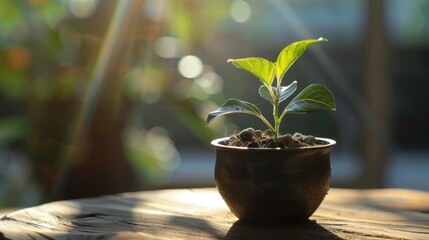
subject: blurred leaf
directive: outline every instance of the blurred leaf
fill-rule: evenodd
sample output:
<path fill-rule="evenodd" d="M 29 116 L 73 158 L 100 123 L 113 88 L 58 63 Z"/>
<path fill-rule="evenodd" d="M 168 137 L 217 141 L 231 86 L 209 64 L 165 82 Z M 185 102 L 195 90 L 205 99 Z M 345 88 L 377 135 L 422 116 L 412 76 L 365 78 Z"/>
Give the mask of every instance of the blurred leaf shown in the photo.
<path fill-rule="evenodd" d="M 166 1 L 168 17 L 169 23 L 171 27 L 170 30 L 174 33 L 175 37 L 179 38 L 185 49 L 194 47 L 196 43 L 201 43 L 201 41 L 211 39 L 213 34 L 215 34 L 218 26 L 224 22 L 224 20 L 229 18 L 229 12 L 228 10 L 231 4 L 229 0 L 205 1 L 183 0 L 172 0 L 170 1 Z"/>
<path fill-rule="evenodd" d="M 206 128 L 204 123 L 204 119 L 200 117 L 194 112 L 187 109 L 183 107 L 180 107 L 176 109 L 175 115 L 181 123 L 184 126 L 197 137 L 203 142 L 209 142 L 213 139 L 215 139 L 217 135 L 215 131 L 209 128 Z"/>
<path fill-rule="evenodd" d="M 167 9 L 174 12 L 168 16 L 171 18 L 170 22 L 172 26 L 171 30 L 175 32 L 177 37 L 185 44 L 189 46 L 193 44 L 193 38 L 195 37 L 195 33 L 194 29 L 196 29 L 195 24 L 198 24 L 192 20 L 193 14 L 187 10 L 186 6 L 186 2 L 178 1 L 170 1 L 171 6 Z"/>
<path fill-rule="evenodd" d="M 71 70 L 64 72 L 57 80 L 56 86 L 56 90 L 55 94 L 58 96 L 63 99 L 67 99 L 72 98 L 75 96 L 75 92 L 77 85 L 77 81 L 78 77 L 75 71 Z"/>
<path fill-rule="evenodd" d="M 28 121 L 25 117 L 17 116 L 13 116 L 9 117 L 0 119 L 0 146 L 2 145 L 6 145 L 14 141 L 22 139 L 28 134 L 29 130 L 29 125 Z"/>
<path fill-rule="evenodd" d="M 312 84 L 307 87 L 296 96 L 288 105 L 284 110 L 288 113 L 306 113 L 321 110 L 336 110 L 336 105 L 334 99 L 332 95 L 328 89 L 322 85 L 318 84 Z"/>
<path fill-rule="evenodd" d="M 2 93 L 10 98 L 14 98 L 13 99 L 25 97 L 29 81 L 28 77 L 26 73 L 21 71 L 14 71 L 7 69 L 0 69 L 0 89 L 3 90 Z"/>
<path fill-rule="evenodd" d="M 18 27 L 23 21 L 24 19 L 22 14 L 23 12 L 22 6 L 20 7 L 22 3 L 22 1 L 7 0 L 2 0 L 0 6 L 0 25 L 3 31 L 6 30 L 11 30 Z"/>
<path fill-rule="evenodd" d="M 30 92 L 36 99 L 45 101 L 51 98 L 54 93 L 55 89 L 53 86 L 53 83 L 49 76 L 44 75 L 40 75 L 35 79 L 34 80 L 32 84 L 32 89 Z"/>
<path fill-rule="evenodd" d="M 41 4 L 39 8 L 44 19 L 49 25 L 49 26 L 54 27 L 66 16 L 67 12 L 67 5 L 69 4 L 62 4 L 61 1 L 45 1 L 45 3 Z"/>
<path fill-rule="evenodd" d="M 147 130 L 131 127 L 124 131 L 122 142 L 124 147 L 127 159 L 135 171 L 139 176 L 143 178 L 146 184 L 154 184 L 165 183 L 169 178 L 172 172 L 178 164 L 179 155 L 174 144 L 162 128 L 156 127 L 148 131 Z"/>

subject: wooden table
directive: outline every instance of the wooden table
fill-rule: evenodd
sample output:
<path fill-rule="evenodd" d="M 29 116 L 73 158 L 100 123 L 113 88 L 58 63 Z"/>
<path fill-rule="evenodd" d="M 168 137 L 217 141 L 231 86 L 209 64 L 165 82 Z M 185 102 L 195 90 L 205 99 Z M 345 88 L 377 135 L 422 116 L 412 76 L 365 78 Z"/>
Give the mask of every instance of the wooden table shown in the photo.
<path fill-rule="evenodd" d="M 236 217 L 232 215 L 215 189 L 195 189 L 167 190 L 127 193 L 96 198 L 54 202 L 9 213 L 0 220 L 0 239 L 166 239 L 170 240 L 175 239 L 429 239 L 429 192 L 395 189 L 371 190 L 355 190 L 331 189 L 325 200 L 308 222 L 298 225 L 257 227 L 238 222 Z"/>

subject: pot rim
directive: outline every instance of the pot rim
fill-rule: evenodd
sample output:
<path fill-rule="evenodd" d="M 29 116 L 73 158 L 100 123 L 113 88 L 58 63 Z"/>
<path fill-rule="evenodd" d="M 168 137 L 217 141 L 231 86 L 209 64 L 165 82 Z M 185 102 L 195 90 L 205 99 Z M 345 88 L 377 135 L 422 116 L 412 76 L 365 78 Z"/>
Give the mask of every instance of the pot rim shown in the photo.
<path fill-rule="evenodd" d="M 292 151 L 303 151 L 311 149 L 316 149 L 331 148 L 335 146 L 336 145 L 336 141 L 332 139 L 326 138 L 316 137 L 314 138 L 318 141 L 326 142 L 326 144 L 313 146 L 304 147 L 289 149 L 276 147 L 278 148 L 263 148 L 245 147 L 229 146 L 221 144 L 219 143 L 226 140 L 230 138 L 228 137 L 224 137 L 222 138 L 218 138 L 211 141 L 211 145 L 216 149 L 230 150 L 247 151 L 251 150 L 252 151 L 283 151 L 287 152 Z"/>

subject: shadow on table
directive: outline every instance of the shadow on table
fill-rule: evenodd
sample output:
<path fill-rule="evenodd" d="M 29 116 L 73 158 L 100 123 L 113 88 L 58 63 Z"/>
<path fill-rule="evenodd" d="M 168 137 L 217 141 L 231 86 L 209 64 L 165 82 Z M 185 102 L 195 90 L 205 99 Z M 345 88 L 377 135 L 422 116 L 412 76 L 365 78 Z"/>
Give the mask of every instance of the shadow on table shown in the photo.
<path fill-rule="evenodd" d="M 271 239 L 315 239 L 341 239 L 341 238 L 324 228 L 320 225 L 313 221 L 309 220 L 300 224 L 283 226 L 258 226 L 250 225 L 246 223 L 239 221 L 235 222 L 230 229 L 224 239 L 246 240 Z"/>
<path fill-rule="evenodd" d="M 172 216 L 169 222 L 169 226 L 174 229 L 183 230 L 183 231 L 195 236 L 200 236 L 201 238 L 205 237 L 219 239 L 223 239 L 223 235 L 221 230 L 212 225 L 209 221 L 199 218 L 188 217 L 182 216 Z"/>

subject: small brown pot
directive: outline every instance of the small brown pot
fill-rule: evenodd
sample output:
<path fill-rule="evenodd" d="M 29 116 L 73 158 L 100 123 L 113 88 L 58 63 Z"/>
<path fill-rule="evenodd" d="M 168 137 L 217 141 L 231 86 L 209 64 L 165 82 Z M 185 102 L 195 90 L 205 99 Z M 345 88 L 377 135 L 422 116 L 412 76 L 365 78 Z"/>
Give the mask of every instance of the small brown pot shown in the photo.
<path fill-rule="evenodd" d="M 300 222 L 309 218 L 320 205 L 329 189 L 331 168 L 330 163 L 330 150 L 337 144 L 334 140 L 323 138 L 316 138 L 317 142 L 321 145 L 296 149 L 273 149 L 238 147 L 226 146 L 221 143 L 228 138 L 215 139 L 211 144 L 216 150 L 215 179 L 217 189 L 234 215 L 244 222 L 259 224 L 291 224 Z"/>

